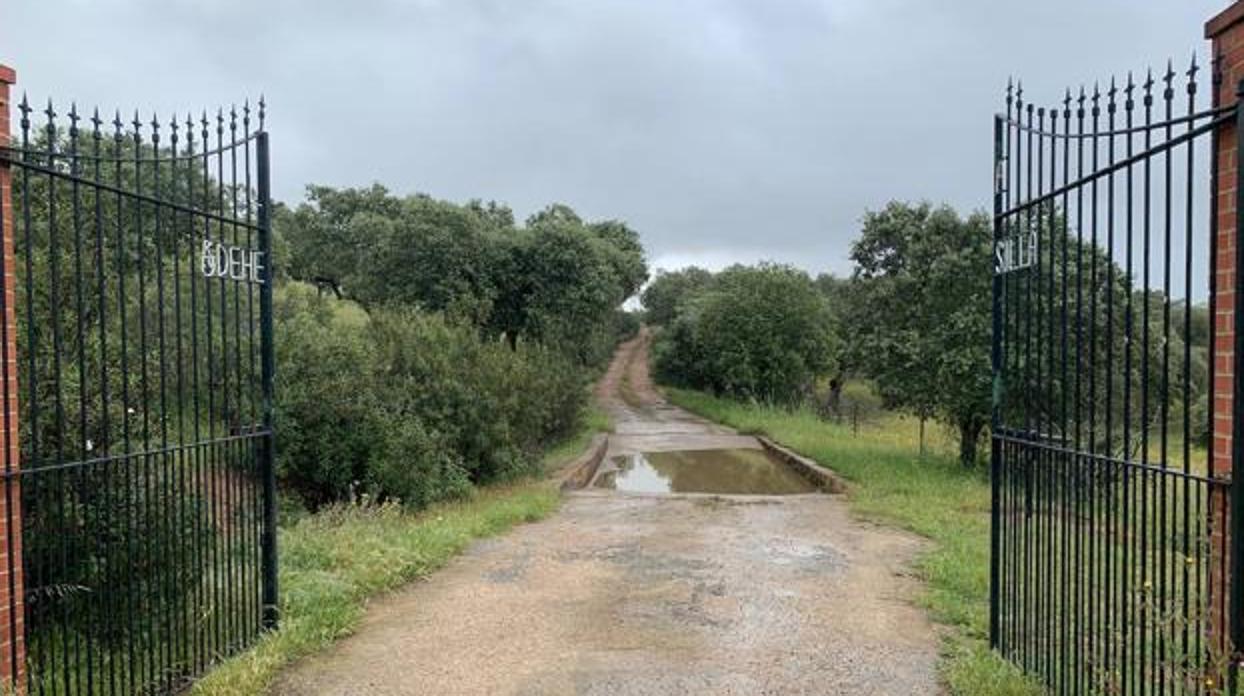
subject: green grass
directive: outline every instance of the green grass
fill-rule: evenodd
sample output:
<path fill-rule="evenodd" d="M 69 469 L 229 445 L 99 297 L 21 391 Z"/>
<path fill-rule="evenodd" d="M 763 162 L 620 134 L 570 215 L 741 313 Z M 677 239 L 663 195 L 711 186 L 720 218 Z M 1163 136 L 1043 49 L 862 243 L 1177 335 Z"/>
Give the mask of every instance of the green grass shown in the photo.
<path fill-rule="evenodd" d="M 984 472 L 966 472 L 956 461 L 953 442 L 943 430 L 930 424 L 926 432 L 927 452 L 923 460 L 918 455 L 918 422 L 889 413 L 854 436 L 850 427 L 824 422 L 808 411 L 790 411 L 717 398 L 695 391 L 667 389 L 667 395 L 675 404 L 745 432 L 763 433 L 833 469 L 849 481 L 853 511 L 866 518 L 904 528 L 931 539 L 931 548 L 918 559 L 917 569 L 927 588 L 922 600 L 935 620 L 953 629 L 944 632 L 942 676 L 951 693 L 966 696 L 997 696 L 1042 694 L 1042 689 L 988 649 L 988 574 L 990 489 Z"/>
<path fill-rule="evenodd" d="M 557 510 L 560 493 L 546 481 L 525 481 L 480 490 L 467 500 L 436 505 L 415 514 L 394 505 L 364 503 L 335 507 L 303 518 L 279 530 L 279 578 L 281 593 L 281 622 L 278 630 L 263 637 L 255 647 L 222 663 L 196 684 L 190 693 L 205 696 L 264 693 L 282 668 L 302 657 L 312 655 L 353 632 L 365 612 L 368 598 L 401 586 L 442 567 L 475 540 L 505 532 L 517 524 L 539 520 Z M 582 451 L 595 433 L 611 427 L 605 412 L 590 406 L 578 432 L 549 449 L 541 460 L 546 471 L 554 470 Z"/>

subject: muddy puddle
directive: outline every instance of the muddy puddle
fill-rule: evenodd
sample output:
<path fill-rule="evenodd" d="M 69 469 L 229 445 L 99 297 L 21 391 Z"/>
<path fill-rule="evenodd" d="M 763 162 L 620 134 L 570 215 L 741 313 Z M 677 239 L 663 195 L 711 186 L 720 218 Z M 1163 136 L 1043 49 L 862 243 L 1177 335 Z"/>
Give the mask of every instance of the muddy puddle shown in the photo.
<path fill-rule="evenodd" d="M 763 450 L 753 449 L 733 449 L 729 450 L 701 450 L 645 453 L 613 458 L 604 464 L 595 482 L 596 487 L 632 492 L 657 493 L 694 493 L 783 495 L 815 492 L 817 488 L 792 469 Z"/>

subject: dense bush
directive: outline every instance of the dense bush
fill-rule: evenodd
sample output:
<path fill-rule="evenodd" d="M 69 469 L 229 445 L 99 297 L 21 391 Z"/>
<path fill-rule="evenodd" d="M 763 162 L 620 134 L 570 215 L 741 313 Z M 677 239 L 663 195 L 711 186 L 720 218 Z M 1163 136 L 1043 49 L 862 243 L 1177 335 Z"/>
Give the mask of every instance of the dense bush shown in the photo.
<path fill-rule="evenodd" d="M 787 266 L 764 264 L 754 267 L 734 266 L 716 275 L 701 291 L 681 303 L 676 317 L 659 340 L 654 358 L 659 377 L 668 382 L 711 390 L 715 393 L 770 402 L 795 403 L 810 393 L 815 381 L 830 372 L 838 343 L 827 301 L 805 273 Z"/>
<path fill-rule="evenodd" d="M 282 482 L 312 508 L 362 492 L 400 500 L 415 506 L 464 493 L 472 486 L 532 472 L 544 445 L 575 428 L 586 397 L 584 373 L 559 353 L 532 343 L 515 346 L 481 336 L 476 328 L 446 320 L 442 315 L 411 308 L 380 309 L 368 314 L 350 302 L 322 297 L 304 285 L 294 283 L 282 291 L 277 317 L 278 351 L 277 416 L 282 436 L 278 465 Z"/>

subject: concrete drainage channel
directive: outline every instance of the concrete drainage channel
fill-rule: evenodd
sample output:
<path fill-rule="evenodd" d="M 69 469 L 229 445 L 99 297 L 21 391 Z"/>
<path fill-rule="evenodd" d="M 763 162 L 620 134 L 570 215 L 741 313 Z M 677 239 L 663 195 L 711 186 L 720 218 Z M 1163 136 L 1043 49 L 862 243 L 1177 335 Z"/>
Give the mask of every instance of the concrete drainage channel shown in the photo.
<path fill-rule="evenodd" d="M 783 495 L 845 492 L 845 484 L 837 475 L 809 459 L 764 437 L 738 437 L 738 447 L 693 449 L 678 449 L 659 447 L 650 451 L 630 451 L 635 448 L 620 447 L 611 450 L 609 436 L 601 434 L 594 438 L 586 453 L 568 467 L 561 484 L 563 490 L 595 489 L 644 494 Z"/>

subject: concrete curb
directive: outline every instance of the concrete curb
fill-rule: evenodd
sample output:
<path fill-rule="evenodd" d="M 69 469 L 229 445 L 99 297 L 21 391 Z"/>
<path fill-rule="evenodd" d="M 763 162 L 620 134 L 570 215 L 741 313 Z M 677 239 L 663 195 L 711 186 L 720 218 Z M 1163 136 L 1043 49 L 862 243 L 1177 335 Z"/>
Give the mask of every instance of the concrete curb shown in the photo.
<path fill-rule="evenodd" d="M 609 437 L 607 433 L 598 433 L 592 439 L 584 453 L 564 468 L 558 475 L 560 490 L 576 490 L 585 488 L 592 480 L 609 446 Z"/>
<path fill-rule="evenodd" d="M 819 488 L 831 494 L 845 493 L 847 489 L 847 484 L 839 475 L 811 460 L 763 436 L 756 436 L 756 438 L 766 450 L 793 468 Z"/>

